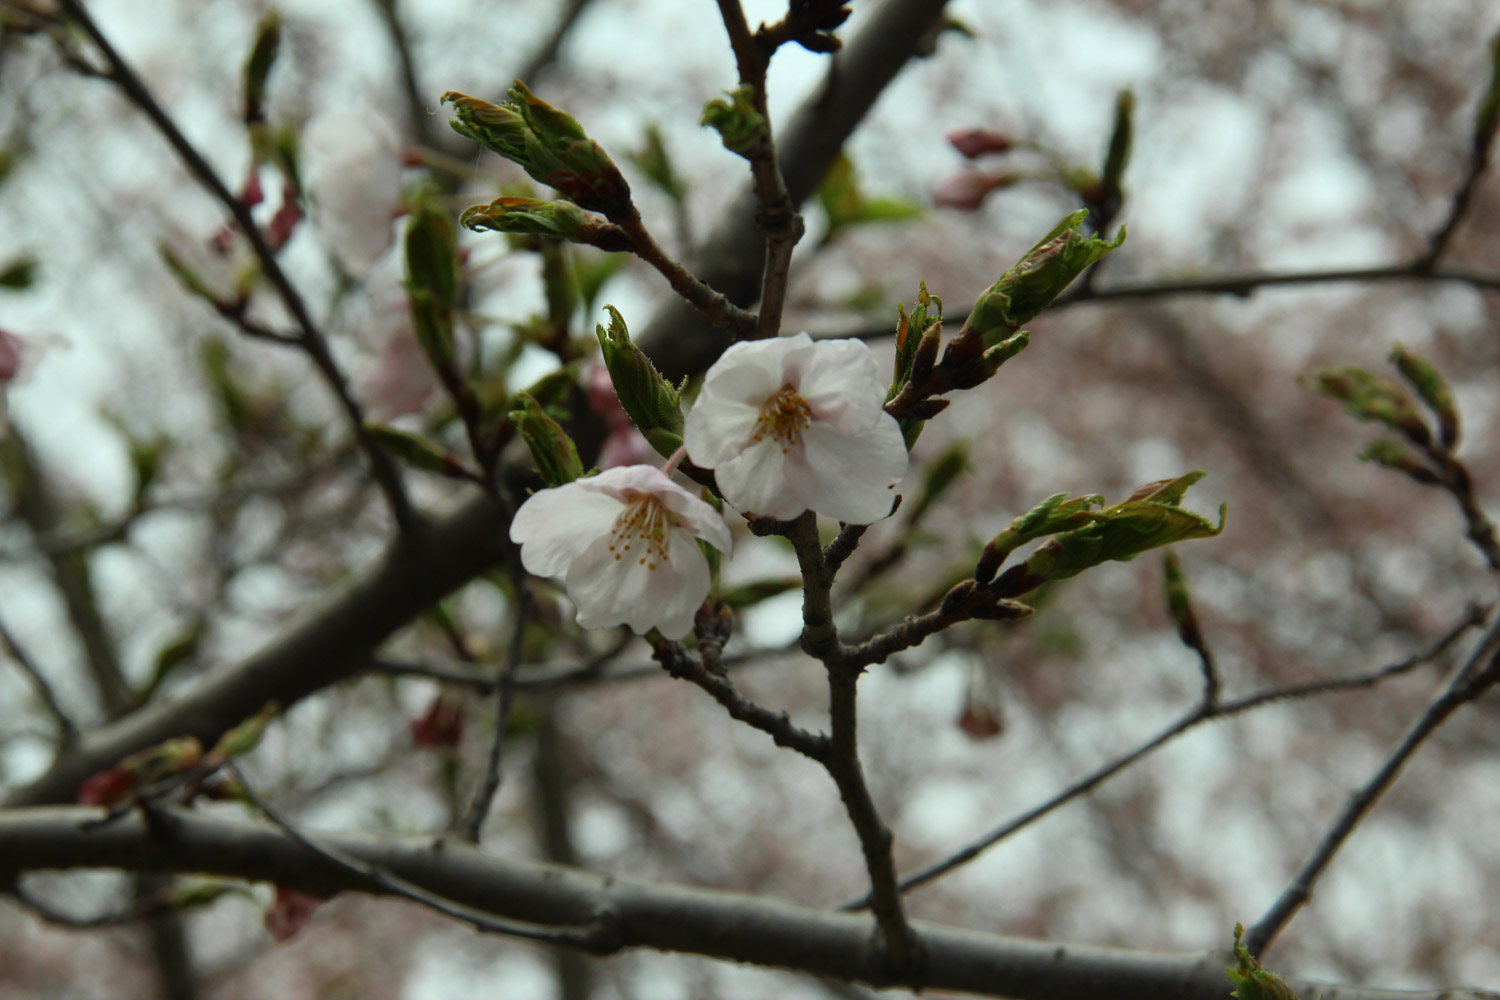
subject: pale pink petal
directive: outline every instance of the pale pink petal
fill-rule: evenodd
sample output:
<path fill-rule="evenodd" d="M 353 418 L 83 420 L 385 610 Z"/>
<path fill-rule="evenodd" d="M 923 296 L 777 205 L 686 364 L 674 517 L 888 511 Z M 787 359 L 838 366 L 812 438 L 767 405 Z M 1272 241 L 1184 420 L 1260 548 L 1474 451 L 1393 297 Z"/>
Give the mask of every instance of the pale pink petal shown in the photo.
<path fill-rule="evenodd" d="M 709 590 L 710 576 L 706 560 L 692 537 L 682 530 L 668 533 L 668 556 L 664 559 L 610 550 L 608 538 L 601 538 L 588 547 L 571 565 L 564 584 L 578 608 L 578 623 L 587 629 L 626 624 L 639 635 L 657 627 L 667 638 L 680 639 L 691 630 L 693 617 Z"/>
<path fill-rule="evenodd" d="M 748 447 L 739 455 L 713 470 L 721 493 L 729 503 L 742 512 L 784 519 L 796 517 L 809 507 L 806 487 L 809 476 L 800 449 L 786 451 L 773 440 L 765 440 Z"/>
<path fill-rule="evenodd" d="M 566 574 L 570 565 L 597 539 L 607 537 L 623 506 L 618 499 L 598 490 L 585 488 L 586 479 L 559 487 L 541 490 L 526 500 L 511 519 L 510 540 L 522 546 L 522 563 L 528 571 L 539 576 L 560 577 Z"/>
<path fill-rule="evenodd" d="M 828 423 L 842 434 L 853 434 L 871 428 L 884 414 L 886 383 L 880 378 L 878 362 L 866 344 L 853 338 L 818 342 L 815 359 L 808 365 L 798 391 L 808 403 L 816 420 Z"/>
<path fill-rule="evenodd" d="M 660 494 L 662 501 L 683 526 L 690 532 L 724 553 L 730 552 L 732 545 L 732 537 L 722 515 L 710 505 L 684 489 L 673 492 Z"/>
<path fill-rule="evenodd" d="M 767 390 L 758 403 L 752 404 L 711 393 L 706 385 L 686 419 L 684 430 L 684 443 L 689 458 L 700 467 L 714 468 L 738 455 L 751 442 L 760 418 L 760 406 L 779 386 Z"/>
<path fill-rule="evenodd" d="M 892 419 L 869 432 L 856 435 L 841 435 L 817 422 L 806 431 L 803 441 L 807 464 L 812 471 L 808 506 L 826 516 L 848 523 L 870 524 L 889 515 L 893 497 L 890 487 L 906 472 L 908 456 L 898 424 Z"/>

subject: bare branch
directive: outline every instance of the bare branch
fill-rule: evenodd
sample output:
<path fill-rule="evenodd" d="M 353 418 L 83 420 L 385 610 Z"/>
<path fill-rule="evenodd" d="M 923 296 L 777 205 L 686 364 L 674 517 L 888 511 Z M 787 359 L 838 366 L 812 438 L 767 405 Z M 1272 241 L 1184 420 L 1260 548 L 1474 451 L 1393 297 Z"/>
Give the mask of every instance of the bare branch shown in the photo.
<path fill-rule="evenodd" d="M 834 57 L 824 84 L 813 94 L 781 132 L 778 157 L 791 203 L 797 206 L 810 197 L 869 108 L 910 59 L 921 53 L 944 16 L 944 0 L 890 0 L 874 10 L 864 28 Z M 736 201 L 690 262 L 693 272 L 736 304 L 749 306 L 760 292 L 764 255 L 751 250 L 760 246 L 756 218 L 757 204 L 753 191 L 746 190 Z M 730 337 L 708 328 L 679 303 L 667 303 L 636 340 L 669 379 L 706 369 L 730 342 Z"/>
<path fill-rule="evenodd" d="M 577 947 L 598 946 L 598 939 L 576 934 L 579 928 L 610 927 L 605 944 L 693 954 L 800 971 L 881 986 L 893 985 L 879 956 L 868 947 L 872 925 L 868 917 L 808 908 L 735 892 L 643 883 L 539 863 L 491 857 L 465 844 L 346 834 L 318 834 L 313 849 L 272 824 L 212 818 L 184 810 L 165 810 L 155 831 L 138 812 L 105 827 L 84 828 L 101 810 L 77 807 L 51 807 L 0 812 L 0 885 L 21 871 L 47 868 L 118 867 L 197 873 L 271 882 L 324 897 L 344 890 L 403 896 L 388 880 L 399 880 L 470 914 L 523 925 L 518 929 L 556 928 L 570 932 Z M 919 922 L 913 926 L 925 945 L 927 963 L 902 986 L 1032 1000 L 1107 994 L 1114 1000 L 1222 1000 L 1229 988 L 1222 969 L 1230 962 L 1226 951 L 1162 954 L 1016 938 Z M 1500 1000 L 1500 994 L 1478 990 L 1390 991 L 1289 980 L 1300 994 L 1339 1000 Z M 333 860 L 322 851 L 335 852 L 352 866 Z"/>
<path fill-rule="evenodd" d="M 1401 661 L 1371 671 L 1340 678 L 1278 688 L 1228 701 L 1204 700 L 1199 706 L 1143 743 L 1058 791 L 1053 796 L 998 826 L 956 852 L 905 877 L 899 882 L 902 893 L 940 878 L 1067 803 L 1087 793 L 1191 729 L 1203 723 L 1236 715 L 1273 702 L 1309 697 L 1339 691 L 1366 689 L 1441 657 L 1464 634 L 1484 621 L 1489 609 L 1473 608 L 1432 646 Z M 868 895 L 842 904 L 843 910 L 862 909 L 869 905 Z"/>
<path fill-rule="evenodd" d="M 366 882 L 366 891 L 373 889 L 408 899 L 470 924 L 481 930 L 542 942 L 569 945 L 602 954 L 618 950 L 622 945 L 604 920 L 593 920 L 580 924 L 579 929 L 550 930 L 509 920 L 497 919 L 482 910 L 456 902 L 365 861 L 335 845 L 315 839 L 302 832 L 259 797 L 234 763 L 227 765 L 239 780 L 242 795 L 292 841 L 313 855 Z"/>
<path fill-rule="evenodd" d="M 1381 797 L 1394 783 L 1405 763 L 1436 730 L 1460 707 L 1489 690 L 1500 678 L 1500 619 L 1496 620 L 1470 655 L 1452 674 L 1448 684 L 1428 705 L 1370 779 L 1354 793 L 1344 810 L 1337 816 L 1293 880 L 1268 910 L 1246 934 L 1245 945 L 1253 955 L 1259 956 L 1308 900 L 1315 884 L 1348 838 Z"/>
<path fill-rule="evenodd" d="M 505 661 L 496 683 L 496 714 L 495 729 L 484 777 L 460 832 L 469 843 L 479 843 L 481 829 L 502 779 L 502 756 L 516 691 L 516 680 L 531 603 L 526 584 L 525 575 L 518 560 L 512 560 L 510 575 L 514 593 L 513 630 Z"/>
<path fill-rule="evenodd" d="M 11 658 L 27 676 L 33 687 L 57 725 L 61 745 L 66 749 L 76 743 L 79 733 L 77 726 L 61 704 L 47 679 L 26 650 L 0 619 L 0 643 Z"/>
<path fill-rule="evenodd" d="M 58 0 L 68 17 L 77 23 L 102 54 L 108 67 L 107 76 L 148 118 L 178 154 L 191 174 L 229 211 L 250 244 L 266 276 L 298 325 L 301 345 L 346 414 L 356 438 L 370 463 L 371 471 L 400 529 L 410 530 L 418 519 L 406 494 L 401 475 L 393 460 L 368 434 L 362 407 L 353 396 L 322 332 L 313 319 L 303 299 L 281 268 L 275 250 L 269 245 L 244 202 L 230 191 L 216 171 L 178 128 L 133 69 L 126 63 L 95 23 L 80 0 Z"/>
<path fill-rule="evenodd" d="M 773 337 L 779 333 L 793 249 L 805 231 L 804 223 L 792 202 L 777 159 L 773 129 L 766 99 L 766 73 L 776 44 L 751 33 L 739 0 L 718 0 L 719 9 L 735 55 L 741 86 L 750 89 L 753 106 L 764 122 L 761 139 L 747 155 L 751 166 L 758 209 L 756 218 L 765 238 L 765 261 L 762 269 L 757 338 Z"/>

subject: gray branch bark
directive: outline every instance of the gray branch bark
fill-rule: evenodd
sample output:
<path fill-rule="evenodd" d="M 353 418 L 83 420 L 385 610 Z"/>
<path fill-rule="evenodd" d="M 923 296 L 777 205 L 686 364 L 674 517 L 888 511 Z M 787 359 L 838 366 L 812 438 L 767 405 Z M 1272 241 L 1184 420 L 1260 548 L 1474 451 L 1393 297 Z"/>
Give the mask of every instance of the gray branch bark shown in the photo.
<path fill-rule="evenodd" d="M 871 917 L 819 910 L 736 892 L 631 882 L 560 866 L 494 858 L 464 843 L 319 833 L 315 839 L 455 902 L 510 920 L 550 927 L 609 926 L 619 946 L 693 954 L 878 985 L 893 985 L 882 978 L 884 962 L 871 948 Z M 356 875 L 334 866 L 266 823 L 212 818 L 186 810 L 162 810 L 154 817 L 155 829 L 136 813 L 104 826 L 86 827 L 102 810 L 77 807 L 45 807 L 0 813 L 0 885 L 27 870 L 107 867 L 213 875 L 271 882 L 320 895 L 372 889 Z M 1165 954 L 1037 941 L 945 927 L 918 921 L 912 925 L 925 947 L 926 965 L 903 985 L 1025 1000 L 1074 1000 L 1079 997 L 1108 996 L 1113 1000 L 1223 1000 L 1231 988 L 1223 970 L 1230 962 L 1227 952 Z M 1500 994 L 1477 990 L 1407 992 L 1290 980 L 1301 996 L 1341 1000 L 1500 1000 Z"/>

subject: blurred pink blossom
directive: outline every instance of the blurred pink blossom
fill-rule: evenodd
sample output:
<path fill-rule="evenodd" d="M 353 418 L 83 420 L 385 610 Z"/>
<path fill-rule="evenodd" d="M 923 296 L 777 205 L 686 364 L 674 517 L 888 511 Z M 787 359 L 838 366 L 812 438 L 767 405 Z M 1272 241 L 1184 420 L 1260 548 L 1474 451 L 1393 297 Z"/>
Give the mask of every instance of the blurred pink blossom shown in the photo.
<path fill-rule="evenodd" d="M 950 177 L 940 185 L 934 194 L 934 201 L 937 206 L 966 211 L 974 211 L 981 207 L 985 198 L 992 192 L 1012 185 L 1018 180 L 1017 176 L 1009 172 L 988 172 L 976 170 L 965 170 Z"/>
<path fill-rule="evenodd" d="M 633 465 L 660 465 L 663 459 L 633 424 L 621 405 L 606 368 L 601 364 L 592 368 L 584 380 L 584 387 L 590 410 L 605 419 L 608 431 L 595 463 L 602 469 Z"/>
<path fill-rule="evenodd" d="M 7 424 L 7 407 L 6 398 L 9 390 L 23 385 L 29 381 L 42 358 L 49 352 L 69 346 L 67 339 L 55 334 L 20 335 L 0 327 L 0 429 Z"/>
<path fill-rule="evenodd" d="M 987 153 L 1004 153 L 1012 147 L 1012 141 L 1007 134 L 993 130 L 979 129 L 960 129 L 948 133 L 947 138 L 949 142 L 959 153 L 967 158 L 972 159 Z"/>
<path fill-rule="evenodd" d="M 393 243 L 392 222 L 401 210 L 401 176 L 405 157 L 397 132 L 382 115 L 372 109 L 352 111 L 342 106 L 315 116 L 307 125 L 302 134 L 302 158 L 311 222 L 346 269 L 356 277 L 362 277 Z"/>

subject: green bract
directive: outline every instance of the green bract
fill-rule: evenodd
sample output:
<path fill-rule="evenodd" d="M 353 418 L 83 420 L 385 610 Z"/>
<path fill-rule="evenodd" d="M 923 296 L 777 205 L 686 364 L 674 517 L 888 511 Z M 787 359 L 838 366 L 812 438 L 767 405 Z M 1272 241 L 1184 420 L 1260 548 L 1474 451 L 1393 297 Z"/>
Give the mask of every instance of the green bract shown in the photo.
<path fill-rule="evenodd" d="M 595 327 L 605 364 L 622 407 L 635 425 L 658 452 L 669 457 L 682 445 L 684 420 L 680 410 L 680 392 L 658 372 L 653 363 L 631 340 L 623 318 L 614 306 L 605 306 L 611 316 L 608 328 L 601 324 Z"/>
<path fill-rule="evenodd" d="M 1286 981 L 1276 974 L 1263 969 L 1257 959 L 1251 955 L 1241 942 L 1243 927 L 1237 924 L 1235 930 L 1235 941 L 1234 954 L 1238 964 L 1226 968 L 1226 973 L 1236 988 L 1231 995 L 1239 1000 L 1298 1000 L 1297 996 Z"/>
<path fill-rule="evenodd" d="M 1456 445 L 1459 435 L 1459 415 L 1451 389 L 1441 373 L 1427 360 L 1409 352 L 1398 342 L 1392 349 L 1390 359 L 1407 382 L 1415 389 L 1422 400 L 1438 418 L 1440 437 L 1444 446 L 1450 448 Z"/>
<path fill-rule="evenodd" d="M 995 346 L 1039 314 L 1083 271 L 1123 243 L 1126 233 L 1123 226 L 1114 242 L 1084 235 L 1079 229 L 1088 213 L 1080 209 L 1066 217 L 976 301 L 967 324 L 982 333 L 986 349 Z"/>
<path fill-rule="evenodd" d="M 534 96 L 519 80 L 509 90 L 509 101 L 499 105 L 452 91 L 443 94 L 442 102 L 453 104 L 457 118 L 449 123 L 456 131 L 481 143 L 503 157 L 518 164 L 534 179 L 555 189 L 575 204 L 614 219 L 631 210 L 629 184 L 603 149 L 587 135 L 575 119 Z"/>
<path fill-rule="evenodd" d="M 1057 510 L 1043 515 L 1039 527 L 1051 527 L 1060 517 L 1075 518 L 1084 525 L 1057 535 L 1025 561 L 1029 573 L 1044 580 L 1062 580 L 1107 561 L 1127 561 L 1146 551 L 1185 540 L 1215 536 L 1222 531 L 1226 509 L 1222 504 L 1217 525 L 1178 505 L 1187 489 L 1206 474 L 1194 471 L 1180 477 L 1143 486 L 1124 502 L 1097 512 L 1089 512 L 1075 505 L 1065 516 L 1060 503 Z"/>
<path fill-rule="evenodd" d="M 1392 380 L 1374 376 L 1356 365 L 1318 371 L 1314 377 L 1315 387 L 1325 394 L 1343 403 L 1349 413 L 1359 419 L 1378 422 L 1401 432 L 1416 443 L 1425 444 L 1430 441 L 1430 433 L 1423 422 L 1415 401 L 1404 388 Z"/>
<path fill-rule="evenodd" d="M 414 331 L 419 343 L 435 367 L 441 371 L 451 366 L 453 357 L 453 310 L 457 302 L 458 268 L 455 230 L 448 215 L 422 202 L 413 212 L 405 240 L 408 292 Z"/>
<path fill-rule="evenodd" d="M 541 476 L 549 487 L 561 486 L 583 476 L 584 470 L 574 443 L 561 426 L 546 413 L 534 397 L 524 391 L 517 393 L 515 400 L 517 407 L 509 413 L 509 417 L 516 426 L 531 451 Z"/>
<path fill-rule="evenodd" d="M 474 206 L 464 210 L 459 221 L 464 227 L 477 231 L 491 230 L 512 233 L 548 236 L 571 240 L 575 238 L 581 225 L 588 219 L 585 213 L 574 205 L 561 201 L 545 201 L 521 197 L 500 197 L 486 206 Z"/>
<path fill-rule="evenodd" d="M 748 158 L 759 144 L 765 140 L 767 129 L 764 117 L 755 109 L 753 101 L 754 90 L 747 86 L 742 86 L 726 93 L 727 99 L 715 99 L 706 103 L 699 122 L 719 132 L 724 146 L 731 151 Z"/>

